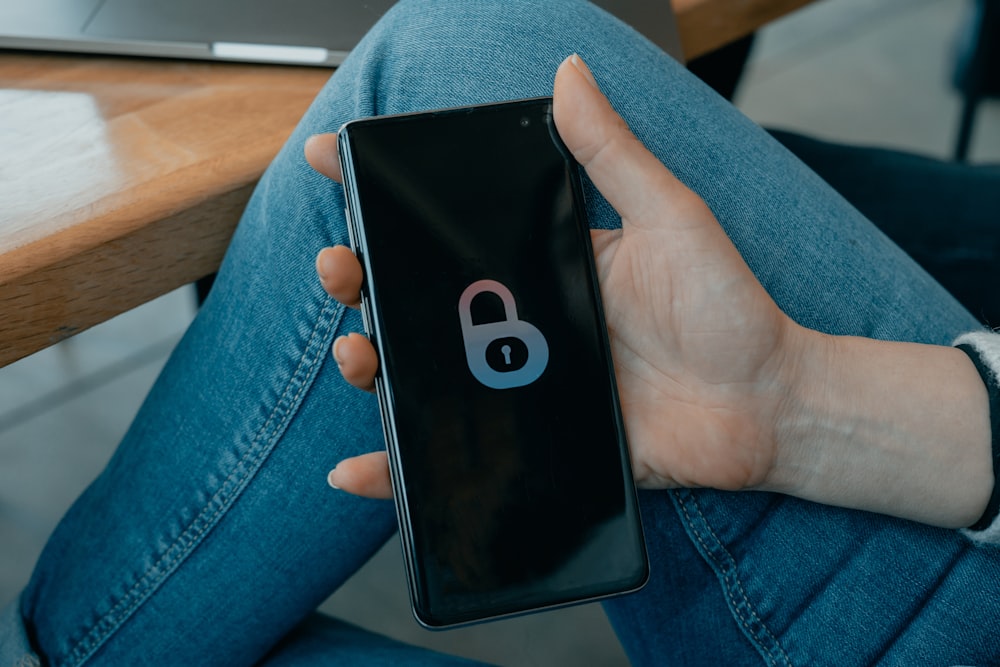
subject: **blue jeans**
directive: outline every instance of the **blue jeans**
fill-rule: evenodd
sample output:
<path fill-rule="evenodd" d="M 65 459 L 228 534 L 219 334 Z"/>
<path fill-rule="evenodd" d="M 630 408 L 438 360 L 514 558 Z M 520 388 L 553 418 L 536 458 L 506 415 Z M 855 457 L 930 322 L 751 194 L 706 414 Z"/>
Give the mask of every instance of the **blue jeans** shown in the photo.
<path fill-rule="evenodd" d="M 2 657 L 35 651 L 51 665 L 283 664 L 448 662 L 451 658 L 405 647 L 312 615 L 314 609 L 384 543 L 396 526 L 392 503 L 351 497 L 326 487 L 325 473 L 343 457 L 383 447 L 376 400 L 344 384 L 328 351 L 335 336 L 361 328 L 359 317 L 326 297 L 313 272 L 314 257 L 322 246 L 347 243 L 341 188 L 313 172 L 302 159 L 304 139 L 356 117 L 549 94 L 556 65 L 569 53 L 580 52 L 632 129 L 673 172 L 705 199 L 764 285 L 786 312 L 803 325 L 833 333 L 946 344 L 978 323 L 892 243 L 786 150 L 636 33 L 589 4 L 572 0 L 455 3 L 405 0 L 386 16 L 331 79 L 256 189 L 208 301 L 167 365 L 113 459 L 54 532 L 17 607 L 6 610 Z M 770 494 L 682 490 L 643 493 L 641 499 L 653 578 L 643 591 L 604 605 L 628 654 L 636 664 L 982 664 L 998 662 L 1000 551 L 973 546 L 958 533 Z M 620 218 L 591 187 L 588 211 L 594 227 L 616 227 Z"/>

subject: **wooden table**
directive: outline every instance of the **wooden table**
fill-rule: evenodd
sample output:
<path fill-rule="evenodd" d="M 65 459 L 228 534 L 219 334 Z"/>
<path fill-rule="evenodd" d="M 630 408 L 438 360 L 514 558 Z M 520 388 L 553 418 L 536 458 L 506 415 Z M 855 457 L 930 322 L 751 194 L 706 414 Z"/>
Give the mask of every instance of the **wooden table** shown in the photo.
<path fill-rule="evenodd" d="M 215 271 L 252 187 L 330 74 L 321 69 L 0 52 L 0 367 Z M 673 0 L 686 57 L 693 58 L 750 32 L 811 0 Z"/>

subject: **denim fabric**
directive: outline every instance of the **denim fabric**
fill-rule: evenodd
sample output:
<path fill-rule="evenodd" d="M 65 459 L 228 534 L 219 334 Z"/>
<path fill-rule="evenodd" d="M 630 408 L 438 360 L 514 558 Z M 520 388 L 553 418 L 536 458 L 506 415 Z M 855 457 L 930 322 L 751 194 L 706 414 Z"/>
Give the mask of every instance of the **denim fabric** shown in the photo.
<path fill-rule="evenodd" d="M 335 335 L 361 329 L 359 318 L 327 298 L 314 275 L 313 260 L 320 247 L 347 242 L 341 189 L 310 170 L 302 156 L 304 139 L 355 117 L 549 94 L 556 65 L 569 53 L 579 52 L 636 134 L 686 183 L 704 197 L 772 296 L 796 321 L 827 332 L 946 344 L 977 322 L 875 228 L 785 149 L 633 31 L 590 4 L 573 0 L 473 2 L 403 1 L 384 18 L 331 79 L 256 189 L 208 302 L 173 355 L 110 465 L 74 505 L 51 538 L 20 601 L 24 625 L 36 651 L 51 665 L 250 665 L 271 656 L 276 664 L 303 664 L 392 660 L 431 663 L 448 658 L 395 646 L 364 654 L 377 640 L 317 621 L 311 611 L 388 539 L 396 523 L 391 503 L 350 497 L 326 487 L 325 473 L 345 456 L 384 447 L 375 399 L 344 384 L 328 352 Z M 605 604 L 612 621 L 635 664 L 983 664 L 998 661 L 1000 556 L 996 550 L 973 547 L 957 533 L 767 494 L 682 490 L 641 495 L 653 573 L 646 590 Z M 588 210 L 595 227 L 616 227 L 621 220 L 591 187 Z"/>
<path fill-rule="evenodd" d="M 771 131 L 772 135 L 813 169 L 922 266 L 982 322 L 995 326 L 1000 325 L 1000 237 L 997 232 L 1000 207 L 1000 164 L 973 164 L 941 161 L 901 151 L 834 144 L 781 131 Z"/>

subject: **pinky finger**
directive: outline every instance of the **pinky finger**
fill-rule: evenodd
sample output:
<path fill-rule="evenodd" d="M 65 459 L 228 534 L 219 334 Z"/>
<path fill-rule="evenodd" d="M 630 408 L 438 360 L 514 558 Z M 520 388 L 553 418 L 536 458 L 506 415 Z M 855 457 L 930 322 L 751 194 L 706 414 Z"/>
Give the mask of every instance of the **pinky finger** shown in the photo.
<path fill-rule="evenodd" d="M 340 462 L 328 475 L 328 484 L 351 494 L 372 498 L 387 499 L 392 497 L 392 487 L 389 474 L 387 455 L 382 451 L 362 455 L 346 459 Z"/>

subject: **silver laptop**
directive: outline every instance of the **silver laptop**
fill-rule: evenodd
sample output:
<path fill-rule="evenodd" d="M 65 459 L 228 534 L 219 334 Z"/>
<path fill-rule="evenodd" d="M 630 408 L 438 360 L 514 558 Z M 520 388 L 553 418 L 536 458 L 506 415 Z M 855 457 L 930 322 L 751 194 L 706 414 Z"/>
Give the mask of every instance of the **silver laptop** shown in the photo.
<path fill-rule="evenodd" d="M 395 0 L 0 0 L 0 48 L 236 61 L 331 66 L 337 65 Z M 628 22 L 665 50 L 679 58 L 681 53 L 674 17 L 668 0 L 600 0 L 596 3 Z"/>

